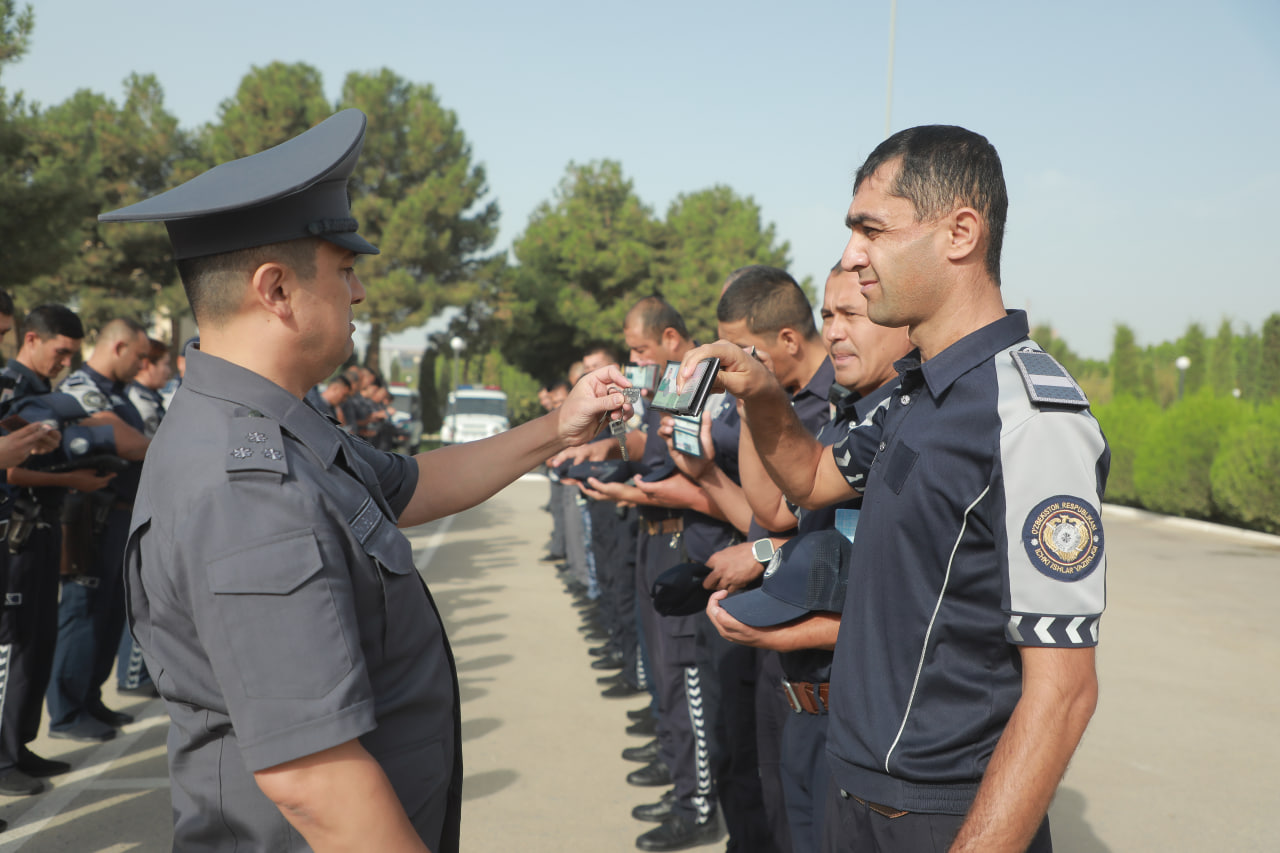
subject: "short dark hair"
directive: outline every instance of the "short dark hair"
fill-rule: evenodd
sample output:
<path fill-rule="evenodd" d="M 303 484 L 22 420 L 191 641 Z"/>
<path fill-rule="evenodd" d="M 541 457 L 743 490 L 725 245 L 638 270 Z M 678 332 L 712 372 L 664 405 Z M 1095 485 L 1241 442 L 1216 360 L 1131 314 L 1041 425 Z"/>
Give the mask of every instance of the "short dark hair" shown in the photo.
<path fill-rule="evenodd" d="M 0 289 L 0 314 L 11 317 L 14 317 L 15 307 L 12 297 L 7 291 Z"/>
<path fill-rule="evenodd" d="M 911 128 L 898 132 L 877 146 L 858 170 L 854 183 L 854 192 L 881 167 L 895 160 L 901 161 L 897 175 L 888 193 L 912 202 L 917 221 L 926 221 L 946 214 L 960 206 L 973 207 L 983 219 L 989 235 L 985 261 L 986 270 L 996 284 L 1000 283 L 1000 257 L 1008 205 L 1008 197 L 1000 160 L 995 148 L 985 137 L 961 127 L 933 125 Z"/>
<path fill-rule="evenodd" d="M 729 277 L 730 284 L 722 295 L 717 306 L 717 321 L 724 323 L 744 321 L 752 334 L 777 333 L 784 328 L 792 328 L 808 340 L 815 339 L 818 333 L 813 319 L 812 306 L 793 277 L 783 269 L 763 265 L 751 265 L 734 271 Z"/>
<path fill-rule="evenodd" d="M 551 393 L 562 389 L 568 392 L 573 388 L 571 384 L 566 378 L 561 378 L 551 384 L 548 389 Z"/>
<path fill-rule="evenodd" d="M 656 340 L 660 339 L 665 329 L 672 328 L 684 339 L 689 339 L 689 333 L 682 317 L 676 309 L 660 296 L 654 295 L 642 298 L 629 310 L 626 320 L 628 324 L 635 320 L 639 321 L 644 332 L 650 337 Z"/>
<path fill-rule="evenodd" d="M 222 321 L 230 317 L 239 303 L 239 292 L 235 285 L 235 279 L 251 274 L 264 263 L 277 262 L 290 267 L 303 279 L 310 279 L 316 275 L 316 254 L 321 238 L 303 238 L 219 254 L 184 259 L 177 262 L 179 275 L 197 323 Z"/>
<path fill-rule="evenodd" d="M 85 333 L 80 318 L 70 309 L 64 305 L 48 303 L 40 305 L 32 309 L 24 319 L 21 332 L 35 332 L 42 341 L 58 336 L 63 336 L 76 340 L 83 340 Z"/>
<path fill-rule="evenodd" d="M 589 356 L 597 354 L 602 354 L 612 362 L 616 364 L 619 363 L 617 351 L 615 347 L 607 344 L 596 344 L 589 347 L 584 351 L 582 356 L 583 360 Z"/>
<path fill-rule="evenodd" d="M 351 382 L 347 379 L 345 375 L 339 374 L 328 380 L 325 387 L 331 387 L 335 385 L 341 385 L 349 389 L 353 388 Z"/>
<path fill-rule="evenodd" d="M 160 363 L 168 357 L 170 351 L 168 346 L 164 341 L 148 337 L 148 343 L 149 347 L 148 352 L 144 358 L 148 361 L 154 364 Z"/>

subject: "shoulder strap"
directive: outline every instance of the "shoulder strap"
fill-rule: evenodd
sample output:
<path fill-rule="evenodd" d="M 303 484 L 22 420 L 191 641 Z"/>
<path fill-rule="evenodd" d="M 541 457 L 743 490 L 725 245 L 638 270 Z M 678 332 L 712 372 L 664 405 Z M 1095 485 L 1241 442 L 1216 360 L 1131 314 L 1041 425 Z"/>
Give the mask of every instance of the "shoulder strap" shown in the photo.
<path fill-rule="evenodd" d="M 1022 378 L 1030 400 L 1037 405 L 1045 404 L 1082 409 L 1088 407 L 1089 402 L 1083 391 L 1070 374 L 1049 353 L 1029 348 L 1011 352 L 1011 356 Z"/>

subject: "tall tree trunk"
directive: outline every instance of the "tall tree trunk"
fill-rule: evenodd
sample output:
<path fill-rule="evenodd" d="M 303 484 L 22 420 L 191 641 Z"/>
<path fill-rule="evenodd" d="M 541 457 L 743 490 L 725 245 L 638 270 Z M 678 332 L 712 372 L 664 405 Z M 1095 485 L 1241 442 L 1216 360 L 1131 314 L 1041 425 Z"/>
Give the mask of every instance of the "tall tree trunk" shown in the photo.
<path fill-rule="evenodd" d="M 381 375 L 380 363 L 381 359 L 381 339 L 383 335 L 383 327 L 381 323 L 373 322 L 370 326 L 368 345 L 365 354 L 364 365 Z"/>
<path fill-rule="evenodd" d="M 423 352 L 420 362 L 418 384 L 420 403 L 420 415 L 424 434 L 438 432 L 442 425 L 442 397 L 436 383 L 436 371 L 437 351 L 430 346 Z"/>

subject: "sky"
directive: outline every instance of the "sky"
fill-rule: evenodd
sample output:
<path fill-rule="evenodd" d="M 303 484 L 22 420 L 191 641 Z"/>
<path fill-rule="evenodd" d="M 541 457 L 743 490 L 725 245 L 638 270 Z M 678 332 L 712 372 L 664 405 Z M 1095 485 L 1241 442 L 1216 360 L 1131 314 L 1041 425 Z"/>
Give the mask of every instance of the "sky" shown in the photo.
<path fill-rule="evenodd" d="M 1273 214 L 1280 188 L 1280 4 L 1273 0 L 1223 0 L 1219 2 L 1082 0 L 1072 3 L 899 1 L 894 25 L 891 111 L 887 114 L 891 2 L 668 2 L 436 2 L 233 0 L 204 4 L 154 0 L 36 0 L 36 27 L 28 55 L 0 72 L 0 87 L 49 106 L 86 87 L 119 100 L 130 72 L 154 73 L 164 88 L 167 108 L 189 129 L 211 122 L 249 69 L 276 61 L 305 62 L 319 69 L 335 102 L 346 73 L 388 67 L 409 81 L 433 84 L 443 104 L 456 112 L 503 214 L 497 248 L 508 249 L 540 202 L 551 199 L 569 163 L 617 159 L 642 200 L 662 217 L 676 196 L 723 183 L 754 199 L 790 249 L 792 274 L 821 282 L 848 239 L 843 222 L 858 165 L 889 132 L 920 124 L 959 124 L 986 135 L 1000 152 L 1011 199 L 1001 274 L 1007 307 L 1028 309 L 1033 324 L 1049 324 L 1078 354 L 1106 359 L 1116 323 L 1131 325 L 1143 345 L 1177 338 L 1195 321 L 1212 337 L 1223 320 L 1255 329 L 1280 307 Z M 418 332 L 396 342 L 422 341 Z"/>

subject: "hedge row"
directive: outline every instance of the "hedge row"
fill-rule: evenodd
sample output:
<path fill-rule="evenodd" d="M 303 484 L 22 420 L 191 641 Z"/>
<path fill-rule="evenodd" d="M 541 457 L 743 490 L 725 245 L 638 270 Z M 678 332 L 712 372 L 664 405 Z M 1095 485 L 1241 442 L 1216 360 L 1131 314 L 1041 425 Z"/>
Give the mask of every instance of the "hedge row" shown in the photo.
<path fill-rule="evenodd" d="M 1112 460 L 1105 500 L 1143 508 L 1162 513 L 1216 521 L 1280 534 L 1280 400 L 1258 405 L 1204 391 L 1162 409 L 1154 402 L 1121 396 L 1093 410 L 1111 446 Z"/>

